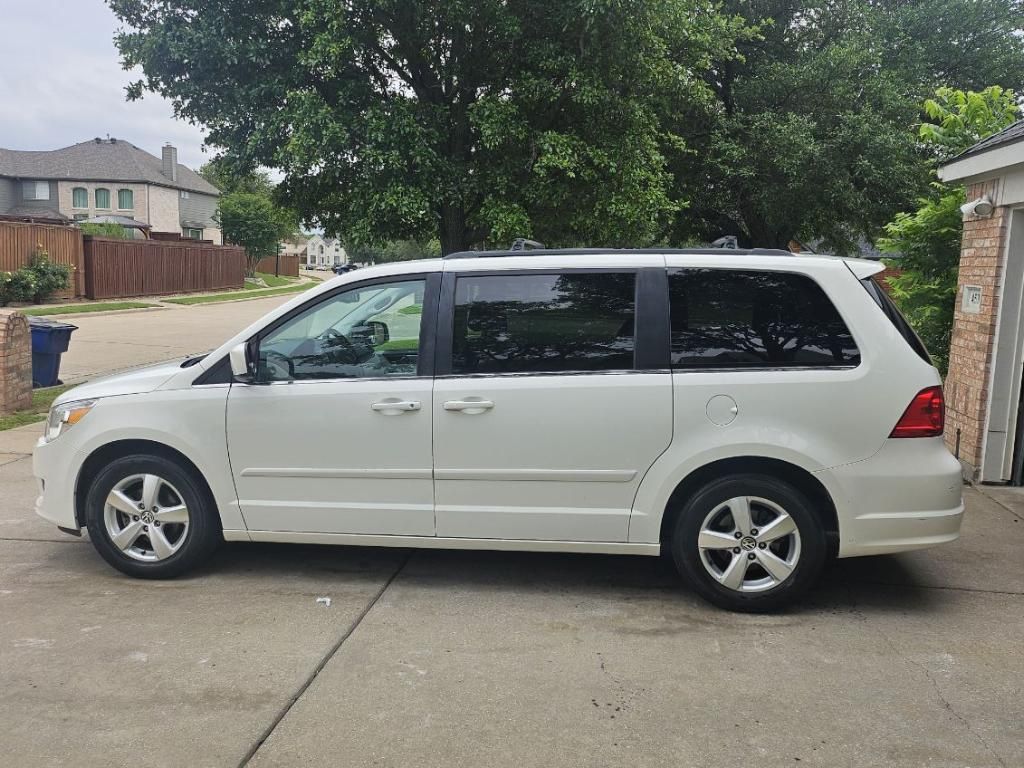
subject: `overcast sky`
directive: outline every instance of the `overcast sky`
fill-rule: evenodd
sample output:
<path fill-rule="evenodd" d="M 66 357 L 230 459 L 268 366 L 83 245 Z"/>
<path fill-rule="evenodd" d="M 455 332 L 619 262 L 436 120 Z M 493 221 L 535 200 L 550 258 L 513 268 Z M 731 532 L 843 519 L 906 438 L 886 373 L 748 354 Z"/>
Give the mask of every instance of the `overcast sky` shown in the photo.
<path fill-rule="evenodd" d="M 121 69 L 113 37 L 120 23 L 102 0 L 0 0 L 0 127 L 0 148 L 28 150 L 43 150 L 63 147 L 99 136 L 122 138 L 159 157 L 161 145 L 169 141 L 178 148 L 179 162 L 196 169 L 211 156 L 201 151 L 204 136 L 200 127 L 174 119 L 171 105 L 156 95 L 147 93 L 141 101 L 126 102 L 124 88 L 133 76 Z"/>

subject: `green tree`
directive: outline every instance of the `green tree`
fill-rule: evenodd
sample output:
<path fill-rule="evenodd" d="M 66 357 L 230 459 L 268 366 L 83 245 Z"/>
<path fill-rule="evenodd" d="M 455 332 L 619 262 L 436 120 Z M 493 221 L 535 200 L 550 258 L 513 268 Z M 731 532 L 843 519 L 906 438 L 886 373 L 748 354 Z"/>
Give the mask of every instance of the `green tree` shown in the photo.
<path fill-rule="evenodd" d="M 723 9 L 759 27 L 759 37 L 737 43 L 742 56 L 717 63 L 708 77 L 721 105 L 718 110 L 696 114 L 682 113 L 668 117 L 687 140 L 688 151 L 671 154 L 678 199 L 692 203 L 677 219 L 672 240 L 706 239 L 734 233 L 747 245 L 786 247 L 790 240 L 824 241 L 823 247 L 841 252 L 855 252 L 859 239 L 873 240 L 884 223 L 927 191 L 928 168 L 919 161 L 921 148 L 908 128 L 920 120 L 919 104 L 943 84 L 979 89 L 994 83 L 1008 86 L 1024 80 L 1024 0 L 813 0 L 796 4 L 787 0 L 724 0 Z"/>
<path fill-rule="evenodd" d="M 945 185 L 933 180 L 926 195 L 919 199 L 916 211 L 899 213 L 885 228 L 886 236 L 878 242 L 882 251 L 901 256 L 895 263 L 903 273 L 889 280 L 894 298 L 924 342 L 941 372 L 946 373 L 955 306 L 962 227 L 961 205 L 966 201 L 963 186 Z M 994 85 L 979 92 L 941 88 L 923 106 L 928 119 L 919 128 L 918 137 L 932 159 L 933 166 L 948 160 L 987 136 L 997 132 L 1014 121 L 1019 111 L 1014 94 Z"/>
<path fill-rule="evenodd" d="M 267 172 L 256 170 L 245 170 L 225 157 L 217 157 L 202 165 L 198 171 L 201 176 L 224 193 L 244 193 L 265 197 L 278 211 L 277 217 L 281 222 L 286 222 L 289 229 L 286 238 L 301 232 L 301 223 L 297 212 L 291 207 L 280 202 L 281 194 Z"/>
<path fill-rule="evenodd" d="M 225 157 L 217 157 L 205 163 L 199 169 L 198 174 L 224 193 L 241 192 L 253 194 L 259 194 L 269 197 L 274 195 L 277 186 L 271 181 L 268 172 L 242 169 Z"/>
<path fill-rule="evenodd" d="M 554 243 L 636 244 L 654 241 L 685 200 L 672 200 L 664 150 L 683 141 L 665 129 L 658 115 L 667 110 L 700 113 L 713 105 L 713 92 L 702 77 L 714 61 L 730 61 L 736 37 L 745 35 L 742 23 L 699 0 L 262 0 L 179 0 L 108 0 L 128 29 L 116 39 L 126 68 L 140 67 L 145 77 L 128 89 L 132 99 L 149 89 L 171 99 L 178 114 L 208 126 L 210 144 L 222 147 L 239 166 L 282 169 L 282 190 L 304 221 L 367 242 L 438 239 L 445 253 L 486 242 L 506 244 L 516 234 Z"/>
<path fill-rule="evenodd" d="M 225 242 L 244 247 L 247 259 L 247 275 L 251 277 L 255 275 L 256 266 L 259 260 L 277 254 L 280 241 L 293 232 L 292 223 L 266 195 L 244 192 L 231 192 L 221 196 L 216 219 L 221 227 Z"/>

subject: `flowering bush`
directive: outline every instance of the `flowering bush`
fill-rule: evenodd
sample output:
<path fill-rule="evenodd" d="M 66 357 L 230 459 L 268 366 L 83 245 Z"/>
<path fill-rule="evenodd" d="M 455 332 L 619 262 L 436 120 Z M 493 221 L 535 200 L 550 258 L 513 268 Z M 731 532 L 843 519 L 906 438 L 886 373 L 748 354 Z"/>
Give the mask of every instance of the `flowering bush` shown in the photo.
<path fill-rule="evenodd" d="M 0 306 L 5 306 L 11 302 L 23 302 L 32 300 L 36 290 L 36 282 L 32 273 L 26 267 L 14 272 L 0 272 Z"/>
<path fill-rule="evenodd" d="M 12 302 L 30 302 L 40 303 L 55 292 L 67 288 L 70 282 L 70 270 L 67 266 L 51 262 L 48 252 L 40 244 L 30 258 L 28 265 L 14 272 L 0 271 L 0 306 L 5 306 Z"/>
<path fill-rule="evenodd" d="M 54 293 L 68 287 L 70 280 L 70 269 L 65 265 L 54 263 L 50 261 L 48 252 L 40 244 L 30 258 L 28 266 L 18 272 L 27 271 L 32 279 L 33 287 L 29 298 L 37 304 Z"/>

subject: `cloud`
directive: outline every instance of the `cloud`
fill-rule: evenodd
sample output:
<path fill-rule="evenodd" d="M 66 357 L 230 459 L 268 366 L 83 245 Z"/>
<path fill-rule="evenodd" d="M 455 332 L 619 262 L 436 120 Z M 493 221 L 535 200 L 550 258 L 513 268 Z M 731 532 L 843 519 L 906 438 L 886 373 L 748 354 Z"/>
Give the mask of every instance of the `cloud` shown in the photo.
<path fill-rule="evenodd" d="M 154 94 L 147 94 L 142 101 L 126 102 L 124 87 L 139 75 L 123 71 L 113 39 L 120 23 L 102 0 L 0 0 L 0 50 L 4 51 L 0 72 L 0 147 L 27 150 L 55 149 L 106 134 L 129 142 L 159 157 L 161 145 L 169 141 L 179 149 L 179 161 L 195 169 L 209 158 L 211 153 L 202 151 L 203 128 L 174 118 L 171 103 Z"/>

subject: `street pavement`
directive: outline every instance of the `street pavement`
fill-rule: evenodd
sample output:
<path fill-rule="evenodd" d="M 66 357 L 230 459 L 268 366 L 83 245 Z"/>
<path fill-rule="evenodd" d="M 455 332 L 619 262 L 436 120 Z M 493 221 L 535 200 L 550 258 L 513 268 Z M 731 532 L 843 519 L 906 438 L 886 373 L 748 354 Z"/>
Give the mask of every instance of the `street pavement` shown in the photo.
<path fill-rule="evenodd" d="M 72 335 L 70 349 L 62 356 L 60 376 L 63 381 L 71 383 L 85 380 L 106 373 L 208 351 L 219 346 L 229 338 L 271 310 L 293 298 L 297 294 L 286 294 L 262 299 L 191 305 L 162 305 L 158 308 L 105 313 L 58 316 L 53 319 L 77 325 L 78 329 Z"/>

